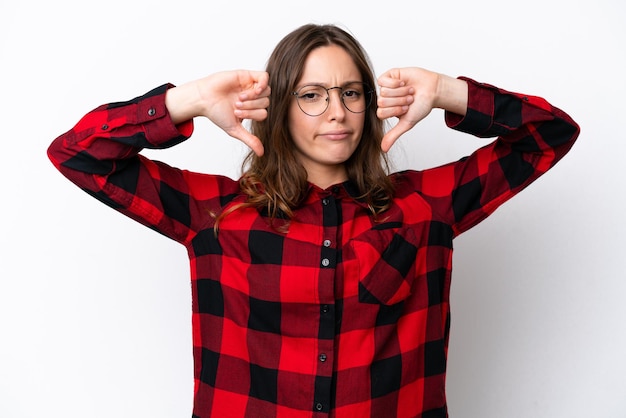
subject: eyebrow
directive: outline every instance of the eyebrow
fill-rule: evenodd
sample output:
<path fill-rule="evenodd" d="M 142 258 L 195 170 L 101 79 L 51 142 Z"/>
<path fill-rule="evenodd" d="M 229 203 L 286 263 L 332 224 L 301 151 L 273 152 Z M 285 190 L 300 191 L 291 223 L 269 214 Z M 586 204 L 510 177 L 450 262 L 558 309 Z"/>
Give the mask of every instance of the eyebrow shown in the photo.
<path fill-rule="evenodd" d="M 338 86 L 329 86 L 329 84 L 320 82 L 309 82 L 303 83 L 296 85 L 294 89 L 297 91 L 298 90 L 303 87 L 308 86 L 318 86 L 326 88 L 337 87 L 343 88 L 344 87 L 350 84 L 355 83 L 365 83 L 364 81 L 354 80 L 350 80 Z"/>

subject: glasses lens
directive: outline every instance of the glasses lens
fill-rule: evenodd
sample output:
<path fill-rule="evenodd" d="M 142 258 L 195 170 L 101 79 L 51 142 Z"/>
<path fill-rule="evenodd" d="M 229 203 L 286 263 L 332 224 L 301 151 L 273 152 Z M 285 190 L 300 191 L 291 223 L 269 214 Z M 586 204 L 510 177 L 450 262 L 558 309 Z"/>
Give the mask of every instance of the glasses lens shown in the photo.
<path fill-rule="evenodd" d="M 328 93 L 326 89 L 320 86 L 313 85 L 303 87 L 296 93 L 298 104 L 302 111 L 307 114 L 313 116 L 321 115 L 326 110 L 328 103 Z"/>
<path fill-rule="evenodd" d="M 342 88 L 342 100 L 346 108 L 353 113 L 360 113 L 365 111 L 371 100 L 371 90 L 363 83 L 358 83 L 351 83 Z"/>

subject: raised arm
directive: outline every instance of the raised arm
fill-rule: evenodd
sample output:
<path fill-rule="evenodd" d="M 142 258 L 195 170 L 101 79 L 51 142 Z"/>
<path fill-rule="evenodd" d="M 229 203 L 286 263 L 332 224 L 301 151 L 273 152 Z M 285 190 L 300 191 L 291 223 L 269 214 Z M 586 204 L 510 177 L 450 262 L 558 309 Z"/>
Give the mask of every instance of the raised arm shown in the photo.
<path fill-rule="evenodd" d="M 460 160 L 427 170 L 406 172 L 403 177 L 409 180 L 420 196 L 428 201 L 439 220 L 451 226 L 457 235 L 477 224 L 505 202 L 549 170 L 569 151 L 579 134 L 580 128 L 571 117 L 542 98 L 508 91 L 466 78 L 453 79 L 416 68 L 389 71 L 382 79 L 379 115 L 383 117 L 398 116 L 399 122 L 387 135 L 383 147 L 389 148 L 396 139 L 422 119 L 435 107 L 445 108 L 445 121 L 449 127 L 479 137 L 496 139 Z"/>
<path fill-rule="evenodd" d="M 263 152 L 260 141 L 243 128 L 241 121 L 248 118 L 260 120 L 267 116 L 265 108 L 269 105 L 269 89 L 267 85 L 267 74 L 262 72 L 234 71 L 216 74 L 178 87 L 164 85 L 131 100 L 103 105 L 86 114 L 72 129 L 56 138 L 48 149 L 49 158 L 59 171 L 83 190 L 124 214 L 181 242 L 190 238 L 198 223 L 205 221 L 208 204 L 214 210 L 219 210 L 220 195 L 235 193 L 238 189 L 237 182 L 220 177 L 187 172 L 144 157 L 139 152 L 145 148 L 167 148 L 186 140 L 193 132 L 192 118 L 199 116 L 207 117 L 230 135 L 246 143 L 258 153 Z"/>

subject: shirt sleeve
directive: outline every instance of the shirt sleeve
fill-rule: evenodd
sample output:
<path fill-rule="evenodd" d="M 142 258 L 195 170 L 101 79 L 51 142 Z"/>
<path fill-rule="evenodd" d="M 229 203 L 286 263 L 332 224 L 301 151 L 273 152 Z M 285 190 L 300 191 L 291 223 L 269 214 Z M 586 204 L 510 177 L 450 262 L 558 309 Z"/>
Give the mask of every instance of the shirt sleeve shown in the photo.
<path fill-rule="evenodd" d="M 483 138 L 496 137 L 496 140 L 456 162 L 418 172 L 406 173 L 416 190 L 431 204 L 433 211 L 444 222 L 451 225 L 456 236 L 480 222 L 502 204 L 519 192 L 551 168 L 569 151 L 580 132 L 579 126 L 566 113 L 550 104 L 542 98 L 511 92 L 461 77 L 469 83 L 467 115 L 461 116 L 446 111 L 445 117 L 446 123 L 451 128 Z"/>
<path fill-rule="evenodd" d="M 143 148 L 161 149 L 171 147 L 188 139 L 194 130 L 192 120 L 174 126 L 165 105 L 165 93 L 172 85 L 166 84 L 132 100 L 103 105 L 86 114 L 72 129 L 55 139 L 47 150 L 51 161 L 60 172 L 86 192 L 113 208 L 147 226 L 179 242 L 188 242 L 207 220 L 207 211 L 219 211 L 220 197 L 223 193 L 232 193 L 237 188 L 237 183 L 225 177 L 194 173 L 168 166 L 161 162 L 151 160 L 139 154 Z"/>

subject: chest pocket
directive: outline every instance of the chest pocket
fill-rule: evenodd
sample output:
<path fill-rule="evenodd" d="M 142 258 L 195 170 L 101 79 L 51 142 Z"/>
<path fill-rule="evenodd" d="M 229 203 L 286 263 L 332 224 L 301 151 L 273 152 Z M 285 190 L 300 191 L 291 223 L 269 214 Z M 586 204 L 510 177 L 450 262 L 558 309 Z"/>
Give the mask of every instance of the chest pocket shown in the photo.
<path fill-rule="evenodd" d="M 374 304 L 392 305 L 401 302 L 411 294 L 412 285 L 418 273 L 418 251 L 419 245 L 415 228 L 397 228 L 392 224 L 383 224 L 377 229 L 371 230 L 352 240 L 350 246 L 356 263 L 358 279 L 358 297 L 360 302 Z"/>

